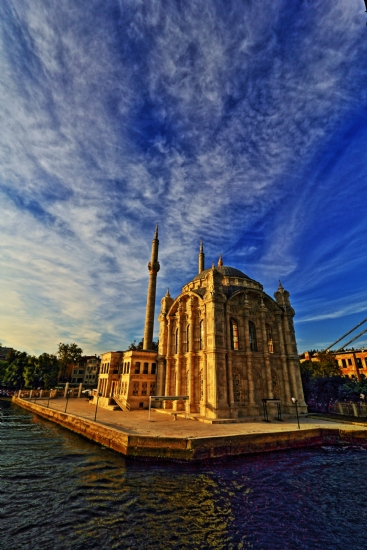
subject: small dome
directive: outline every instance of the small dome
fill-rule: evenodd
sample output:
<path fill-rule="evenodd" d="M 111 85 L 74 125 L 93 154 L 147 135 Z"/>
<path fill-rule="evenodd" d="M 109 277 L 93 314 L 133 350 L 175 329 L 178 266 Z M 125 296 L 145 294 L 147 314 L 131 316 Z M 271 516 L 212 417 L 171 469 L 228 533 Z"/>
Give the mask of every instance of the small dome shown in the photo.
<path fill-rule="evenodd" d="M 223 277 L 232 277 L 251 280 L 248 276 L 239 270 L 235 268 L 228 266 L 218 266 L 214 268 L 215 271 L 220 273 Z M 197 280 L 204 279 L 209 272 L 210 272 L 212 268 L 210 268 L 203 271 L 199 274 L 194 277 L 193 281 Z"/>

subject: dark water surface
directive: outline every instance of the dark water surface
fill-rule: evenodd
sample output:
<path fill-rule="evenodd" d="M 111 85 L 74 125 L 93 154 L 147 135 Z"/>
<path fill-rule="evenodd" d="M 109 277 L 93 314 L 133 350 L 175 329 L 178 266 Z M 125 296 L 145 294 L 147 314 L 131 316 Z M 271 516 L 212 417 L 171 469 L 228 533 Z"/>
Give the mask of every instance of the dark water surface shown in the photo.
<path fill-rule="evenodd" d="M 133 461 L 100 446 L 7 402 L 0 401 L 0 515 L 0 549 L 7 549 L 206 549 L 367 549 L 367 452 L 357 448 L 330 448 L 273 453 L 218 462 L 207 462 L 199 465 L 158 462 Z"/>

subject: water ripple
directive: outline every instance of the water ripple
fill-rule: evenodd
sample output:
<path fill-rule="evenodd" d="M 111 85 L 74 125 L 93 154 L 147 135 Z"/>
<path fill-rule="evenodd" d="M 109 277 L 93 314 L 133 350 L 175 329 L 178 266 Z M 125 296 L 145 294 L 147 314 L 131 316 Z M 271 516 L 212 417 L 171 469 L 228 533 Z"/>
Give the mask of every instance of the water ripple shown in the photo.
<path fill-rule="evenodd" d="M 73 550 L 114 549 L 262 549 L 333 550 L 366 548 L 364 528 L 366 519 L 366 452 L 358 447 L 325 447 L 321 449 L 271 453 L 265 455 L 198 464 L 186 464 L 132 461 L 6 402 L 0 402 L 1 423 L 0 482 L 2 536 L 0 548 Z"/>

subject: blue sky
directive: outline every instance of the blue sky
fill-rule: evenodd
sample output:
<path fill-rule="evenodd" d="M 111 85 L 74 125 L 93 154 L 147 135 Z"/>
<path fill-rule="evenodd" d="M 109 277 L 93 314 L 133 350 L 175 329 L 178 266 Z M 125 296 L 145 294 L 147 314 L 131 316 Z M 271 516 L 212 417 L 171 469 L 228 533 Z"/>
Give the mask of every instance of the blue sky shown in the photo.
<path fill-rule="evenodd" d="M 55 1 L 3 0 L 0 5 L 1 44 L 0 63 L 0 301 L 0 342 L 31 353 L 56 352 L 58 342 L 77 342 L 87 354 L 122 349 L 143 334 L 150 248 L 155 225 L 159 223 L 161 271 L 158 276 L 157 308 L 168 286 L 173 296 L 196 274 L 199 239 L 203 237 L 208 268 L 223 253 L 224 263 L 238 268 L 263 284 L 266 292 L 272 296 L 280 280 L 292 295 L 299 351 L 324 347 L 367 316 L 366 257 L 367 217 L 367 31 L 363 0 L 190 0 L 65 0 Z"/>

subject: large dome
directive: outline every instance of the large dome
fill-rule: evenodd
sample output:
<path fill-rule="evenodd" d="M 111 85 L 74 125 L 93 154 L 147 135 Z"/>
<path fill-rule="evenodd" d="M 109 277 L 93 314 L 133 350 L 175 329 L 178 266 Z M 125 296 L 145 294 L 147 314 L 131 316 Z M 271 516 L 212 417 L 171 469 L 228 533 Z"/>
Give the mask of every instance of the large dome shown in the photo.
<path fill-rule="evenodd" d="M 245 279 L 252 280 L 248 276 L 241 271 L 235 268 L 228 266 L 215 266 L 215 271 L 220 273 L 223 277 L 232 277 Z M 207 275 L 212 269 L 213 268 L 209 268 L 196 275 L 193 281 L 197 280 L 204 279 Z"/>

